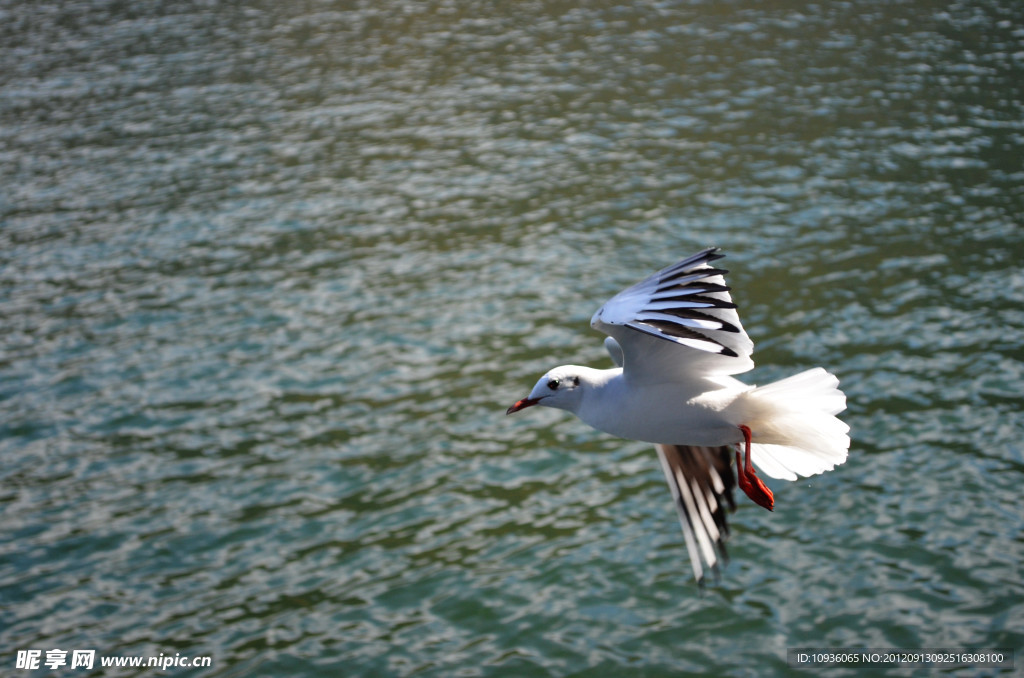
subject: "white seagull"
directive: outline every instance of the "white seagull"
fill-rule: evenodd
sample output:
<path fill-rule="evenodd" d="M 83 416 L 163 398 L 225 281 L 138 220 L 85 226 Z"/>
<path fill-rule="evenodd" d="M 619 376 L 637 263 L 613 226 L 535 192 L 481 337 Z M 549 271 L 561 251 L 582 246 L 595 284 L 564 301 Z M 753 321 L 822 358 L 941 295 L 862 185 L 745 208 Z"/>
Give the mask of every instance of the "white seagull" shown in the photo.
<path fill-rule="evenodd" d="M 724 504 L 734 510 L 733 489 L 736 484 L 756 503 L 772 511 L 774 495 L 757 476 L 751 462 L 771 478 L 791 480 L 828 471 L 846 460 L 850 443 L 848 426 L 835 416 L 845 409 L 846 399 L 835 376 L 818 367 L 761 387 L 750 386 L 730 376 L 753 369 L 753 344 L 743 328 L 723 276 L 728 272 L 709 264 L 723 256 L 717 248 L 709 248 L 662 270 L 616 295 L 595 312 L 590 325 L 608 335 L 604 343 L 617 367 L 608 370 L 572 365 L 556 367 L 541 377 L 528 396 L 508 408 L 507 415 L 537 404 L 570 411 L 595 429 L 623 438 L 654 443 L 675 502 L 696 579 L 702 584 L 705 567 L 717 573 L 719 559 L 727 560 L 724 542 L 729 532 Z M 735 445 L 736 477 L 730 466 Z"/>

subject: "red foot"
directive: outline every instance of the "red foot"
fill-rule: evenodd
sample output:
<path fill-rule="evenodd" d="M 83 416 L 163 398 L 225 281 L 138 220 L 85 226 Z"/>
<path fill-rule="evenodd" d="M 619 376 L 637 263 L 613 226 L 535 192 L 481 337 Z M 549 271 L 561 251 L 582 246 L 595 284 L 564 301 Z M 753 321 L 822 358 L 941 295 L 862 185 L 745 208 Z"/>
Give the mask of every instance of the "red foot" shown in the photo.
<path fill-rule="evenodd" d="M 745 458 L 742 464 L 739 451 L 736 452 L 737 477 L 739 486 L 749 498 L 757 504 L 772 512 L 774 504 L 774 498 L 772 492 L 757 476 L 751 461 L 751 452 L 750 448 L 752 435 L 749 427 L 742 425 L 738 427 L 743 432 L 745 444 Z"/>

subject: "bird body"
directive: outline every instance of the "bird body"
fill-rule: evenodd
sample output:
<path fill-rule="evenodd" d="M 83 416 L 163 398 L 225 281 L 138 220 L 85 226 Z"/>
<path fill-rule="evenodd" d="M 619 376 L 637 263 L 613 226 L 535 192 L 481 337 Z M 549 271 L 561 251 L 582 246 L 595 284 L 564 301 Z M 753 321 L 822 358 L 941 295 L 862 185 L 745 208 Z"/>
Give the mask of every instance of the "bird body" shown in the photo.
<path fill-rule="evenodd" d="M 598 369 L 568 364 L 547 373 L 530 394 L 543 400 L 539 404 L 572 412 L 585 423 L 596 429 L 621 438 L 664 444 L 724 445 L 742 441 L 742 436 L 729 416 L 736 401 L 751 388 L 734 379 L 697 379 L 685 382 L 669 381 L 630 387 L 622 368 Z M 547 385 L 553 377 L 563 384 L 575 377 L 579 379 L 579 385 L 562 386 L 564 396 L 548 400 Z M 663 407 L 664 403 L 674 403 L 672 408 Z"/>
<path fill-rule="evenodd" d="M 811 458 L 832 459 L 833 464 L 809 472 L 805 462 L 799 466 L 805 476 L 828 470 L 845 459 L 848 440 L 844 438 L 847 427 L 833 416 L 844 409 L 846 399 L 837 388 L 838 379 L 819 367 L 794 376 L 792 383 L 777 382 L 762 388 L 748 385 L 728 375 L 716 375 L 685 381 L 668 381 L 631 387 L 621 368 L 597 369 L 584 366 L 566 365 L 550 371 L 537 383 L 530 396 L 542 400 L 538 404 L 569 411 L 595 429 L 622 438 L 658 444 L 712 446 L 736 444 L 744 441 L 739 425 L 745 424 L 751 429 L 755 463 L 771 477 L 796 479 L 768 461 L 761 463 L 761 446 L 770 445 L 799 449 L 812 448 Z M 565 384 L 574 378 L 580 380 L 578 385 L 561 386 L 559 397 L 550 397 L 547 385 L 554 378 Z"/>

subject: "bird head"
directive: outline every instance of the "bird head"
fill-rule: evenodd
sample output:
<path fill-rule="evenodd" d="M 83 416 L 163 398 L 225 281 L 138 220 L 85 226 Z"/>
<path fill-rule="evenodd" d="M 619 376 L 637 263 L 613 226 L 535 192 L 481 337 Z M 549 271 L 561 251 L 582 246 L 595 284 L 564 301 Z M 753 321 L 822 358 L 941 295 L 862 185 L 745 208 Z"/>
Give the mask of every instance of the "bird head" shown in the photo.
<path fill-rule="evenodd" d="M 506 414 L 510 414 L 535 405 L 539 405 L 567 410 L 573 412 L 577 409 L 582 396 L 582 390 L 583 384 L 580 378 L 581 369 L 576 366 L 562 366 L 553 369 L 540 378 L 528 396 L 518 401 L 507 410 Z"/>

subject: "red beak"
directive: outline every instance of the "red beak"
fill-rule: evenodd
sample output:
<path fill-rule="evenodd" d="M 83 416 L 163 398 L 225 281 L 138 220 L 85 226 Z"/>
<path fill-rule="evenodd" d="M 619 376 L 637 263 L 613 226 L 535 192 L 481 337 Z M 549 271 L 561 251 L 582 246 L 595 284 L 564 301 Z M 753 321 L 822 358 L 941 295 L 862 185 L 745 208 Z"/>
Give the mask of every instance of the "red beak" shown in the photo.
<path fill-rule="evenodd" d="M 540 398 L 525 398 L 518 401 L 506 410 L 506 416 L 531 406 L 535 405 L 539 402 Z"/>

